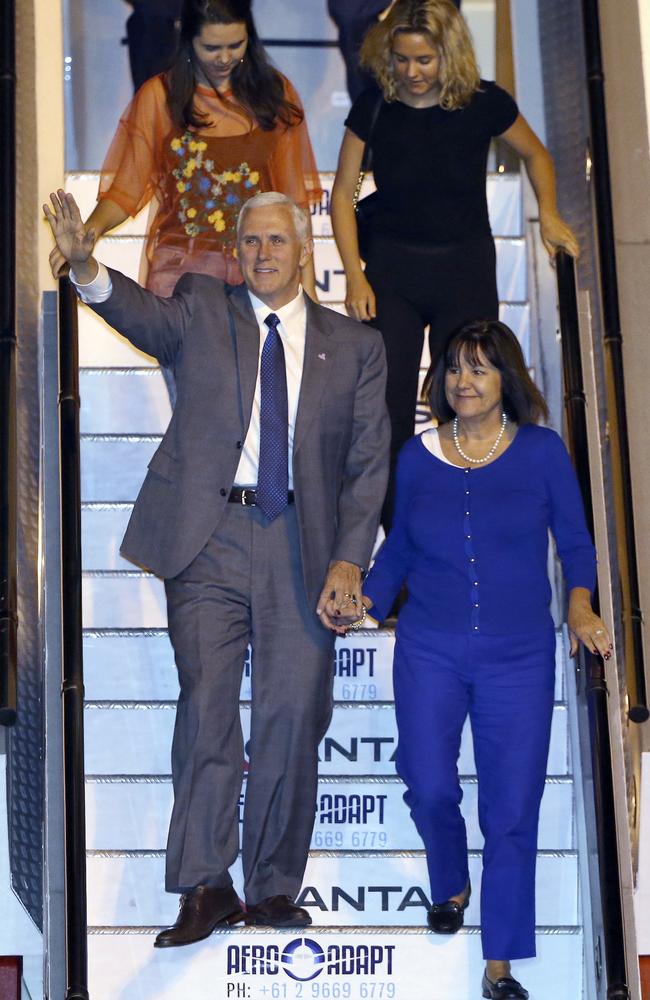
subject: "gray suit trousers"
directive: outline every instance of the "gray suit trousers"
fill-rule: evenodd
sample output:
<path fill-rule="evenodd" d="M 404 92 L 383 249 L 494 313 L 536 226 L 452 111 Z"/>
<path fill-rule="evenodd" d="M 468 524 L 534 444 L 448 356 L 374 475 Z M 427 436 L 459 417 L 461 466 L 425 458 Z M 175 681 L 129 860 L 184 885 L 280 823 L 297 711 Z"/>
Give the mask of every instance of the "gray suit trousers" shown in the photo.
<path fill-rule="evenodd" d="M 242 852 L 246 901 L 253 904 L 278 893 L 297 897 L 306 864 L 315 814 L 319 744 L 331 720 L 334 635 L 324 629 L 308 605 L 304 589 L 295 506 L 290 506 L 270 524 L 258 509 L 228 504 L 215 532 L 199 555 L 176 578 L 165 580 L 170 634 L 181 685 L 172 750 L 174 802 L 167 847 L 166 889 L 178 893 L 202 884 L 223 888 L 232 884 L 228 872 L 239 851 L 239 805 L 244 767 L 244 750 L 239 711 L 239 692 L 247 644 L 252 643 L 252 710 L 249 764 L 243 821 Z"/>

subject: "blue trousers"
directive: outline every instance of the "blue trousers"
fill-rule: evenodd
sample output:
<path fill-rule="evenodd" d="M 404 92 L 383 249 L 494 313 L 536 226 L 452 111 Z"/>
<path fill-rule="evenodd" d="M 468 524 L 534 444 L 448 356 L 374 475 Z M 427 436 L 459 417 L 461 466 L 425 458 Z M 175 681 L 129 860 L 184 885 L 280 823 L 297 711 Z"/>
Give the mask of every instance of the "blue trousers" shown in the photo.
<path fill-rule="evenodd" d="M 470 718 L 478 783 L 479 821 L 484 840 L 481 898 L 481 932 L 484 958 L 498 961 L 535 956 L 535 874 L 539 810 L 545 782 L 554 696 L 555 637 L 552 628 L 532 635 L 490 636 L 430 632 L 413 635 L 398 626 L 394 666 L 395 703 L 399 737 L 396 767 L 408 790 L 404 797 L 426 850 L 432 902 L 441 902 L 463 891 L 468 881 L 467 830 L 460 809 L 462 794 L 457 767 L 464 721 Z"/>

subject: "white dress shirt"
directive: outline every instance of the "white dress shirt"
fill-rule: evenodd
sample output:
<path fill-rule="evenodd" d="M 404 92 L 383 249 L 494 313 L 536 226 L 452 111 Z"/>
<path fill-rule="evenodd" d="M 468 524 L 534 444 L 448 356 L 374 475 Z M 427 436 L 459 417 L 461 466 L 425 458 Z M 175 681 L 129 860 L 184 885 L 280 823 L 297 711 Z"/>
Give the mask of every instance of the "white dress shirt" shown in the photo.
<path fill-rule="evenodd" d="M 306 309 L 303 291 L 300 287 L 297 296 L 275 312 L 280 321 L 278 330 L 284 349 L 287 380 L 288 414 L 288 487 L 293 490 L 292 461 L 294 432 L 303 367 L 306 331 Z M 259 459 L 260 425 L 260 360 L 265 338 L 269 331 L 264 321 L 273 311 L 249 291 L 249 296 L 257 321 L 260 332 L 257 375 L 251 417 L 235 478 L 234 485 L 240 487 L 256 487 Z M 70 277 L 82 301 L 89 304 L 105 302 L 112 294 L 112 282 L 108 270 L 100 262 L 97 276 L 89 283 L 80 285 L 71 269 Z"/>

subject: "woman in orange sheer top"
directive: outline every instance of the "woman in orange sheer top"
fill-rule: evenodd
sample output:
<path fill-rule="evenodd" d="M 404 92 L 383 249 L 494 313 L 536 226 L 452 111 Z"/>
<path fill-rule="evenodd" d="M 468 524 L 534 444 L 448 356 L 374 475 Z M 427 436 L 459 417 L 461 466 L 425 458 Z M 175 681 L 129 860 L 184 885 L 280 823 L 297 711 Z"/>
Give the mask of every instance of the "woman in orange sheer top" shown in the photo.
<path fill-rule="evenodd" d="M 188 271 L 210 274 L 235 285 L 242 280 L 236 256 L 235 235 L 236 219 L 243 202 L 260 191 L 278 190 L 304 207 L 319 200 L 322 191 L 300 100 L 291 83 L 270 65 L 253 22 L 250 0 L 184 0 L 178 50 L 172 68 L 142 85 L 121 119 L 101 172 L 98 202 L 87 223 L 99 237 L 138 212 L 154 198 L 156 209 L 149 227 L 146 249 L 148 263 L 147 288 L 169 297 L 180 275 Z M 315 297 L 313 263 L 302 275 L 305 292 Z M 64 264 L 54 252 L 51 256 L 52 270 L 58 276 Z"/>

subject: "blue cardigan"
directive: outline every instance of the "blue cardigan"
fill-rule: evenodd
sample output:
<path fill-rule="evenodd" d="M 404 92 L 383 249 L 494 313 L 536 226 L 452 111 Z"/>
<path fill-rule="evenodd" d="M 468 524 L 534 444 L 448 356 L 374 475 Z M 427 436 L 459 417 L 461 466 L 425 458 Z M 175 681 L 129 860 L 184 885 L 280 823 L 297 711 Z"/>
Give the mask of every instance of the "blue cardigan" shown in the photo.
<path fill-rule="evenodd" d="M 543 630 L 552 626 L 548 572 L 548 529 L 552 531 L 568 588 L 594 588 L 596 576 L 595 550 L 586 526 L 582 502 L 573 466 L 561 438 L 553 430 L 529 424 L 521 426 L 507 450 L 490 464 L 467 469 L 448 465 L 430 453 L 419 435 L 409 440 L 401 451 L 397 467 L 396 506 L 393 527 L 364 585 L 364 593 L 373 600 L 373 616 L 385 619 L 402 584 L 407 583 L 409 598 L 400 615 L 400 628 L 500 635 Z"/>

